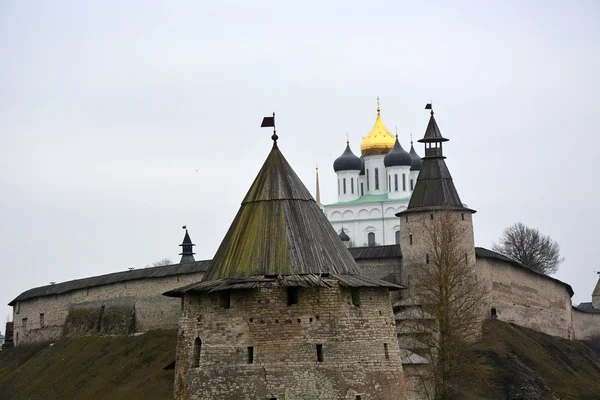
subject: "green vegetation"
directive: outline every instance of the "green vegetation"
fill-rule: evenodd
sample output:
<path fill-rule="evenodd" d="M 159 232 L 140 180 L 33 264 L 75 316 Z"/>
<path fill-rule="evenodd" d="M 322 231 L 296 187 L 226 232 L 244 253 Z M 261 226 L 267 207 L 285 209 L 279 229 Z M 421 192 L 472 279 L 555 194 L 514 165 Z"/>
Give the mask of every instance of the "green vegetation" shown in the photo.
<path fill-rule="evenodd" d="M 7 400 L 18 399 L 44 400 L 63 399 L 112 400 L 173 399 L 173 370 L 162 369 L 175 361 L 176 331 L 156 331 L 137 336 L 92 336 L 64 339 L 51 346 L 27 346 L 0 351 L 0 398 Z"/>

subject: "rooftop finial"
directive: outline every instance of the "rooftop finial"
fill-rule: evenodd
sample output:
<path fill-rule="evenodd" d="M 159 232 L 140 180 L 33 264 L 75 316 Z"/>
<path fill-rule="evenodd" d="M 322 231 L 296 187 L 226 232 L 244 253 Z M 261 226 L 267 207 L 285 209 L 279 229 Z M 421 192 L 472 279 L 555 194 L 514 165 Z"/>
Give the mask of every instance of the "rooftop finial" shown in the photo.
<path fill-rule="evenodd" d="M 277 146 L 278 135 L 276 134 L 275 121 L 275 114 L 273 111 L 273 116 L 271 117 L 264 117 L 262 122 L 261 127 L 273 127 L 273 134 L 271 137 L 274 142 L 274 147 L 278 147 Z"/>
<path fill-rule="evenodd" d="M 379 117 L 380 115 L 380 98 L 381 97 L 377 96 L 377 111 Z"/>
<path fill-rule="evenodd" d="M 346 134 L 347 139 L 346 143 L 349 144 L 349 137 L 347 132 Z"/>
<path fill-rule="evenodd" d="M 430 113 L 433 117 L 434 112 L 432 106 L 432 102 L 431 102 L 427 104 L 426 103 L 425 109 L 427 109 L 431 110 Z"/>
<path fill-rule="evenodd" d="M 410 142 L 412 147 L 413 143 L 413 137 L 412 133 L 410 135 L 411 141 Z"/>
<path fill-rule="evenodd" d="M 395 134 L 397 140 L 398 138 L 398 129 L 396 125 L 395 130 Z"/>

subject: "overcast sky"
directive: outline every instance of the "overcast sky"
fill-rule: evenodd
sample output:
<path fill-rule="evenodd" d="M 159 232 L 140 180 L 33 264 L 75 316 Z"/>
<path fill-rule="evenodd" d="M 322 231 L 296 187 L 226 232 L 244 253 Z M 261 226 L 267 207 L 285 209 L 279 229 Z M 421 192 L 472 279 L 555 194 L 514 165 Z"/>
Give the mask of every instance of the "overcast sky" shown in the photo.
<path fill-rule="evenodd" d="M 314 168 L 319 165 L 323 203 L 336 202 L 336 180 L 331 163 L 343 152 L 347 133 L 355 153 L 374 122 L 377 96 L 381 97 L 382 118 L 392 132 L 397 126 L 402 144 L 408 148 L 411 135 L 422 137 L 429 117 L 423 105 L 432 100 L 440 130 L 451 141 L 443 148 L 462 201 L 479 212 L 474 216 L 475 245 L 490 247 L 506 226 L 520 221 L 556 239 L 566 260 L 556 277 L 574 286 L 574 304 L 590 300 L 600 266 L 598 259 L 600 137 L 596 120 L 600 112 L 600 4 L 596 1 L 399 2 L 313 1 L 191 2 L 163 1 L 4 1 L 0 2 L 0 292 L 1 332 L 10 308 L 5 305 L 23 291 L 36 286 L 145 266 L 165 257 L 177 262 L 185 223 L 188 227 L 199 259 L 211 259 L 271 147 L 270 130 L 259 128 L 262 117 L 276 111 L 280 149 L 303 181 L 314 194 Z"/>

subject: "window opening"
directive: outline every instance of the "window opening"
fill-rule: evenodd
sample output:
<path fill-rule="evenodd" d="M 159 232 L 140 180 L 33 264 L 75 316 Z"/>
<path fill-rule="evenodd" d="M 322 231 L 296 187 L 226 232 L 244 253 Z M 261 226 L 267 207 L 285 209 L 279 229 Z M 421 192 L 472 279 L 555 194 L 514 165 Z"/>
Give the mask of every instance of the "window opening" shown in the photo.
<path fill-rule="evenodd" d="M 324 361 L 323 352 L 323 345 L 321 344 L 316 344 L 317 357 L 317 361 L 319 362 L 323 362 Z"/>
<path fill-rule="evenodd" d="M 375 233 L 371 232 L 369 232 L 368 235 L 368 245 L 370 246 L 374 246 L 375 244 Z"/>
<path fill-rule="evenodd" d="M 426 254 L 426 264 L 429 264 L 429 254 Z"/>
<path fill-rule="evenodd" d="M 410 179 L 410 191 L 412 192 L 414 189 L 414 180 L 412 179 Z"/>
<path fill-rule="evenodd" d="M 226 290 L 228 291 L 222 291 L 219 295 L 218 302 L 219 300 L 219 306 L 226 309 L 229 309 L 231 305 L 231 300 L 230 291 Z"/>
<path fill-rule="evenodd" d="M 461 218 L 464 222 L 464 213 L 461 213 Z"/>
<path fill-rule="evenodd" d="M 351 298 L 352 304 L 356 307 L 360 307 L 360 294 L 359 289 L 353 288 L 351 290 Z"/>
<path fill-rule="evenodd" d="M 298 288 L 296 287 L 288 287 L 287 290 L 287 298 L 288 306 L 299 303 L 298 302 Z"/>
<path fill-rule="evenodd" d="M 42 329 L 45 325 L 45 317 L 44 313 L 40 313 L 40 326 Z"/>
<path fill-rule="evenodd" d="M 370 190 L 369 175 L 369 171 L 367 168 L 366 173 L 367 189 L 368 192 Z"/>
<path fill-rule="evenodd" d="M 391 177 L 392 176 L 388 175 L 388 192 L 391 192 Z"/>
<path fill-rule="evenodd" d="M 194 341 L 193 352 L 192 367 L 199 367 L 200 363 L 201 351 L 202 342 L 200 338 L 198 336 Z"/>
<path fill-rule="evenodd" d="M 248 350 L 247 352 L 248 358 L 247 362 L 250 364 L 254 363 L 254 348 L 251 346 L 250 346 L 246 349 Z"/>
<path fill-rule="evenodd" d="M 432 214 L 430 214 L 430 220 L 433 220 L 434 219 L 434 215 Z"/>
<path fill-rule="evenodd" d="M 402 183 L 403 191 L 406 191 L 406 174 L 402 174 Z"/>
<path fill-rule="evenodd" d="M 343 178 L 343 194 L 346 194 L 346 178 Z"/>
<path fill-rule="evenodd" d="M 364 196 L 364 183 L 361 182 L 361 196 Z"/>
<path fill-rule="evenodd" d="M 409 236 L 409 244 L 412 245 L 413 243 L 413 237 L 411 233 Z"/>
<path fill-rule="evenodd" d="M 351 194 L 354 194 L 354 178 L 351 178 Z"/>
<path fill-rule="evenodd" d="M 379 172 L 378 168 L 375 168 L 375 190 L 379 190 Z"/>
<path fill-rule="evenodd" d="M 27 330 L 27 322 L 28 322 L 27 318 L 23 318 L 22 321 L 22 328 L 25 330 Z"/>
<path fill-rule="evenodd" d="M 394 191 L 398 191 L 398 175 L 396 174 L 394 174 Z"/>
<path fill-rule="evenodd" d="M 389 360 L 389 353 L 388 344 L 386 343 L 384 343 L 384 349 L 385 359 L 388 360 Z"/>

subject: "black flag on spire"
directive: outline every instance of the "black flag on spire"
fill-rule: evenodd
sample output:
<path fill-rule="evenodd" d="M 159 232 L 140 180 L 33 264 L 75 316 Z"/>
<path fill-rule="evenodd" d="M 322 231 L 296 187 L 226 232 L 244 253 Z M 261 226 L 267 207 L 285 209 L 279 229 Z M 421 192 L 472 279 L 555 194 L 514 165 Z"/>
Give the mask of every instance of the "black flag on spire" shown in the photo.
<path fill-rule="evenodd" d="M 275 116 L 274 113 L 272 117 L 264 117 L 262 122 L 261 127 L 275 127 Z"/>
<path fill-rule="evenodd" d="M 430 110 L 432 109 L 432 105 L 433 104 L 430 103 L 426 104 L 425 108 L 426 110 Z"/>

